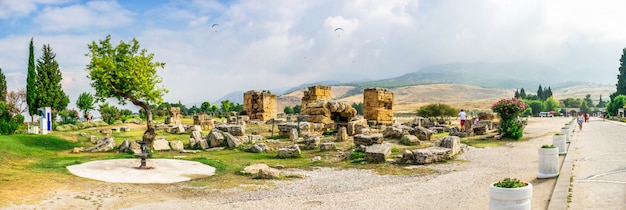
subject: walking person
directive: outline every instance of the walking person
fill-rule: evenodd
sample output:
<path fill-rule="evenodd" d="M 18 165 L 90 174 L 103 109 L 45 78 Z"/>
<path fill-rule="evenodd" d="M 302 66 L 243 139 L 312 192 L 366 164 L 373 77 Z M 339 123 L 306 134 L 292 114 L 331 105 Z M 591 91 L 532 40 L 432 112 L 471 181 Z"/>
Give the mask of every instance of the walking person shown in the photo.
<path fill-rule="evenodd" d="M 465 132 L 465 128 L 466 114 L 462 108 L 458 114 L 458 116 L 460 119 L 461 132 Z"/>
<path fill-rule="evenodd" d="M 583 124 L 584 120 L 584 118 L 582 112 L 579 112 L 577 118 L 577 122 L 579 126 L 579 131 L 583 130 L 582 129 Z"/>
<path fill-rule="evenodd" d="M 586 113 L 584 115 L 584 122 L 587 123 L 589 122 L 589 115 L 590 114 Z"/>

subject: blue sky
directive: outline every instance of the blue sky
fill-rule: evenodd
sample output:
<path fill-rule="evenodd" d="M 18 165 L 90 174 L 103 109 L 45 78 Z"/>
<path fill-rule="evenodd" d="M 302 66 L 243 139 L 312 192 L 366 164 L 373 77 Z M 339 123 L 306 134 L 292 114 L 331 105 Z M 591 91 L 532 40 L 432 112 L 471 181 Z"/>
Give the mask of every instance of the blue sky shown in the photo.
<path fill-rule="evenodd" d="M 351 81 L 369 79 L 384 79 L 412 72 L 426 66 L 456 62 L 530 62 L 549 65 L 577 79 L 614 85 L 622 49 L 626 46 L 626 27 L 623 27 L 625 1 L 509 0 L 505 1 L 483 0 L 468 1 L 434 0 L 419 1 L 415 0 L 265 0 L 243 1 L 181 0 L 86 1 L 82 0 L 0 0 L 0 66 L 7 77 L 8 90 L 15 90 L 25 87 L 29 39 L 34 38 L 36 58 L 41 56 L 41 45 L 50 44 L 56 54 L 63 76 L 63 88 L 70 96 L 71 108 L 81 92 L 93 92 L 85 72 L 87 44 L 102 39 L 111 33 L 114 43 L 137 38 L 142 47 L 155 54 L 155 60 L 167 63 L 164 69 L 158 71 L 170 93 L 165 96 L 165 101 L 189 103 L 212 101 L 232 91 L 261 90 L 283 88 L 323 80 Z M 339 26 L 345 30 L 335 32 Z"/>

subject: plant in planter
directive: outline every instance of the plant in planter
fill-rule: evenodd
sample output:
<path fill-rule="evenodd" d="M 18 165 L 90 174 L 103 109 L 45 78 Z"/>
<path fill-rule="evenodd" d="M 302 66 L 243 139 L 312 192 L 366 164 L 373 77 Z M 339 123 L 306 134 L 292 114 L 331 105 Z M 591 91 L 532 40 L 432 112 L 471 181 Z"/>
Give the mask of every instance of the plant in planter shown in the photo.
<path fill-rule="evenodd" d="M 514 139 L 519 139 L 522 137 L 523 131 L 525 125 L 524 122 L 518 119 L 519 115 L 525 111 L 529 107 L 525 102 L 521 100 L 516 98 L 510 99 L 502 99 L 494 103 L 490 108 L 501 117 L 499 130 L 503 137 L 508 137 Z"/>
<path fill-rule="evenodd" d="M 537 178 L 550 178 L 558 176 L 559 172 L 559 148 L 553 145 L 542 145 L 542 147 L 538 149 L 538 171 Z"/>
<path fill-rule="evenodd" d="M 489 205 L 489 209 L 531 209 L 532 188 L 532 184 L 520 180 L 516 178 L 507 178 L 491 184 L 489 189 L 490 199 Z"/>

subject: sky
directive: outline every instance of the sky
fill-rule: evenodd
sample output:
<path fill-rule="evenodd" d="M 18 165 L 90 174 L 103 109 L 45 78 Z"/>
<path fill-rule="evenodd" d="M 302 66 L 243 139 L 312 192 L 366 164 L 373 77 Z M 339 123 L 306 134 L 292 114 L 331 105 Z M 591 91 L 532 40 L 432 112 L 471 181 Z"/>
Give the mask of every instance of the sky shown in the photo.
<path fill-rule="evenodd" d="M 33 37 L 35 48 L 35 58 L 40 58 L 42 45 L 48 44 L 53 48 L 63 76 L 62 87 L 70 98 L 69 108 L 75 107 L 77 96 L 84 91 L 94 93 L 85 69 L 89 61 L 87 45 L 111 35 L 114 44 L 136 38 L 142 47 L 155 54 L 154 61 L 165 62 L 165 67 L 157 71 L 169 93 L 164 96 L 164 101 L 188 104 L 199 104 L 204 101 L 212 102 L 231 91 L 264 90 L 286 88 L 313 82 L 330 80 L 344 82 L 392 78 L 433 65 L 462 62 L 528 62 L 549 65 L 570 76 L 596 83 L 615 84 L 622 50 L 626 47 L 626 30 L 624 26 L 626 1 L 528 0 L 384 0 L 257 0 L 251 1 L 177 0 L 126 0 L 108 1 L 64 0 L 0 0 L 0 67 L 5 75 L 9 91 L 26 87 L 29 40 Z"/>

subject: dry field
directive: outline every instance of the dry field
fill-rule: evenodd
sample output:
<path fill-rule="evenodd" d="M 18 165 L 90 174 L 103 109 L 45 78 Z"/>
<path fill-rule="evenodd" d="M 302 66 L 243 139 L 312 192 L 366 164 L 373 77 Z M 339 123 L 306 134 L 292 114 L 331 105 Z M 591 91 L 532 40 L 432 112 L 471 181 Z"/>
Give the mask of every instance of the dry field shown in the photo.
<path fill-rule="evenodd" d="M 413 112 L 421 106 L 433 103 L 444 103 L 460 109 L 466 109 L 471 110 L 475 109 L 482 110 L 489 109 L 491 105 L 497 100 L 503 98 L 509 98 L 514 96 L 515 89 L 505 89 L 485 88 L 467 85 L 447 84 L 434 84 L 432 85 L 420 85 L 395 88 L 389 89 L 394 92 L 394 110 L 397 112 Z M 610 94 L 615 91 L 615 87 L 611 85 L 581 85 L 555 90 L 553 92 L 554 97 L 558 100 L 568 98 L 583 98 L 589 93 L 596 104 L 601 94 L 604 100 L 608 100 Z M 345 101 L 351 103 L 358 103 L 363 101 L 363 95 L 359 94 L 341 98 L 345 93 L 355 88 L 352 86 L 332 86 L 333 100 Z M 285 106 L 294 106 L 300 104 L 304 89 L 279 96 L 277 104 L 278 111 L 281 113 Z M 535 90 L 526 92 L 532 94 Z"/>

